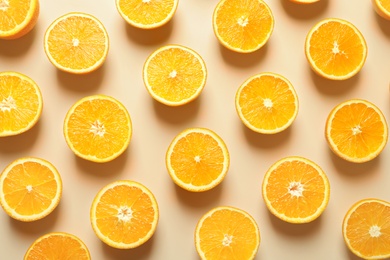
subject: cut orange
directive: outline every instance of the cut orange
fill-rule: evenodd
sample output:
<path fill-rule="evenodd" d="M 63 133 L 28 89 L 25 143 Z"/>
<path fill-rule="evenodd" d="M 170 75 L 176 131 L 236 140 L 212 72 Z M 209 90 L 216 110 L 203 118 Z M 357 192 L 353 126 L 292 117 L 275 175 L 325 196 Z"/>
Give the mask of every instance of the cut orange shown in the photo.
<path fill-rule="evenodd" d="M 39 7 L 39 0 L 28 0 L 18 1 L 2 0 L 0 3 L 0 39 L 16 39 L 21 37 L 25 35 L 32 30 L 35 26 L 37 22 L 39 15 L 40 10 Z"/>
<path fill-rule="evenodd" d="M 90 214 L 92 227 L 98 238 L 108 245 L 115 248 L 124 249 L 134 248 L 144 244 L 147 240 L 151 238 L 155 231 L 159 220 L 159 211 L 157 202 L 151 191 L 142 184 L 132 181 L 125 180 L 112 182 L 99 191 L 93 201 Z"/>
<path fill-rule="evenodd" d="M 358 256 L 365 259 L 390 259 L 390 203 L 379 199 L 370 198 L 368 199 L 364 199 L 357 202 L 349 209 L 344 218 L 342 229 L 343 236 L 346 244 L 351 251 Z"/>
<path fill-rule="evenodd" d="M 150 95 L 157 101 L 170 106 L 177 106 L 186 104 L 195 99 L 199 96 L 205 86 L 207 75 L 207 70 L 204 62 L 200 55 L 190 48 L 178 45 L 168 45 L 163 47 L 162 47 L 152 53 L 145 62 L 143 70 L 143 79 L 146 87 Z"/>
<path fill-rule="evenodd" d="M 236 109 L 240 119 L 248 128 L 256 132 L 266 134 L 274 134 L 283 131 L 291 125 L 295 119 L 298 113 L 298 98 L 294 88 L 290 82 L 282 76 L 274 73 L 261 73 L 251 77 L 241 85 L 236 94 Z"/>
<path fill-rule="evenodd" d="M 380 154 L 386 145 L 388 138 L 388 128 L 386 120 L 380 109 L 372 103 L 365 100 L 353 99 L 341 103 L 334 108 L 330 113 L 326 122 L 325 136 L 331 150 L 340 157 L 348 161 L 356 163 L 362 163 L 372 160 Z"/>
<path fill-rule="evenodd" d="M 89 14 L 83 13 L 68 13 L 58 18 L 50 25 L 46 31 L 44 39 L 44 49 L 47 56 L 51 63 L 57 68 L 63 71 L 76 74 L 85 74 L 94 71 L 103 65 L 108 53 L 109 47 L 109 37 L 103 24 L 95 17 Z"/>
<path fill-rule="evenodd" d="M 50 214 L 58 206 L 62 193 L 62 180 L 56 168 L 49 162 L 39 158 L 25 157 L 14 161 L 6 167 L 0 176 L 0 204 L 8 215 L 13 218 L 20 221 L 29 222 L 41 219 Z"/>
<path fill-rule="evenodd" d="M 67 143 L 71 150 L 78 156 L 84 159 L 101 163 L 110 161 L 116 158 L 126 150 L 130 142 L 132 134 L 132 124 L 130 116 L 127 110 L 122 103 L 112 97 L 104 95 L 93 95 L 82 98 L 71 107 L 66 116 L 64 123 L 64 135 Z"/>
<path fill-rule="evenodd" d="M 173 17 L 176 11 L 178 4 L 179 0 L 161 0 L 157 1 L 151 0 L 116 0 L 116 6 L 119 13 L 126 22 L 133 26 L 143 29 L 151 29 L 160 27 L 165 24 L 169 22 Z"/>
<path fill-rule="evenodd" d="M 267 43 L 273 31 L 274 25 L 274 19 L 270 8 L 263 0 L 248 0 L 244 1 L 240 0 L 220 0 L 215 9 L 213 15 L 213 27 L 215 35 L 221 44 L 230 50 L 241 53 L 250 53 L 259 49 Z"/>
<path fill-rule="evenodd" d="M 336 18 L 329 18 L 319 22 L 311 29 L 306 38 L 305 47 L 305 53 L 308 61 L 312 69 L 320 76 L 333 80 L 344 80 L 350 78 L 358 73 L 362 68 L 366 60 L 367 54 L 367 44 L 362 34 L 354 25 L 347 21 Z"/>
<path fill-rule="evenodd" d="M 89 251 L 87 247 L 81 239 L 72 234 L 61 232 L 53 232 L 44 235 L 35 240 L 26 253 L 23 260 L 36 260 L 40 259 L 51 260 L 62 260 L 69 259 L 86 260 L 90 260 L 91 258 Z"/>
<path fill-rule="evenodd" d="M 229 167 L 230 161 L 229 153 L 225 143 L 215 132 L 205 128 L 190 128 L 183 131 L 176 136 L 168 148 L 166 155 L 166 164 L 168 172 L 175 183 L 182 188 L 189 191 L 198 192 L 209 190 L 213 188 L 223 181 L 226 175 Z"/>
<path fill-rule="evenodd" d="M 374 9 L 378 14 L 379 15 L 384 18 L 388 20 L 390 20 L 390 1 L 388 0 L 372 0 L 372 4 L 374 8 Z"/>
<path fill-rule="evenodd" d="M 0 137 L 16 135 L 23 133 L 32 128 L 38 121 L 42 113 L 43 103 L 41 92 L 39 87 L 32 79 L 25 75 L 17 72 L 0 72 Z"/>
<path fill-rule="evenodd" d="M 327 206 L 330 195 L 330 185 L 327 176 L 319 166 L 310 160 L 302 157 L 292 156 L 281 159 L 273 164 L 268 170 L 264 177 L 262 188 L 263 198 L 267 207 L 272 214 L 284 221 L 291 223 L 308 223 L 318 218 L 323 212 Z"/>
<path fill-rule="evenodd" d="M 213 209 L 206 213 L 199 221 L 196 227 L 195 234 L 195 243 L 196 249 L 201 259 L 206 260 L 234 259 L 247 260 L 254 259 L 258 251 L 260 243 L 260 232 L 256 222 L 253 217 L 243 210 L 228 206 L 221 206 Z"/>

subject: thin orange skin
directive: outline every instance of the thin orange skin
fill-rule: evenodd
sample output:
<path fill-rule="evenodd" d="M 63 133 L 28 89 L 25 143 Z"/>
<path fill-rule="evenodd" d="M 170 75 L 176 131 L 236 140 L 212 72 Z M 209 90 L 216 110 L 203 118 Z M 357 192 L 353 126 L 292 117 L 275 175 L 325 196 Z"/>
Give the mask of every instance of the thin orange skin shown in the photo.
<path fill-rule="evenodd" d="M 17 39 L 20 38 L 28 33 L 34 28 L 36 24 L 40 13 L 40 9 L 39 0 L 34 1 L 36 2 L 35 9 L 32 16 L 31 17 L 30 21 L 26 24 L 26 26 L 22 28 L 15 34 L 9 35 L 11 34 L 5 34 L 1 35 L 0 33 L 0 39 L 11 40 Z"/>
<path fill-rule="evenodd" d="M 390 13 L 389 11 L 384 9 L 379 3 L 379 0 L 372 0 L 372 5 L 376 13 L 383 18 L 387 20 L 390 20 Z"/>
<path fill-rule="evenodd" d="M 331 112 L 330 112 L 326 121 L 325 130 L 325 137 L 327 141 L 328 145 L 334 154 L 347 161 L 354 163 L 364 163 L 372 160 L 379 156 L 387 144 L 388 138 L 386 137 L 385 143 L 381 150 L 376 151 L 378 152 L 370 156 L 365 158 L 359 159 L 353 159 L 343 154 L 337 150 L 331 145 L 330 146 L 331 141 L 330 138 L 327 133 L 329 128 L 330 128 L 330 117 L 337 111 L 335 110 L 339 108 L 339 104 L 337 106 L 333 108 Z M 384 120 L 385 128 L 386 130 L 387 128 L 387 123 L 385 118 L 383 115 L 382 119 Z M 373 105 L 372 103 L 365 100 L 364 101 L 369 103 Z M 360 99 L 356 99 L 357 101 Z"/>
<path fill-rule="evenodd" d="M 372 198 L 365 198 L 367 199 L 362 199 L 354 203 L 349 209 L 345 215 L 343 219 L 342 228 L 342 232 L 344 241 L 350 251 L 357 256 L 361 258 L 368 259 L 387 259 L 390 255 L 384 256 L 384 258 L 380 257 L 382 258 L 375 257 L 367 258 L 364 256 L 363 256 L 358 252 L 352 248 L 345 235 L 345 230 L 348 218 L 349 218 L 352 213 L 352 210 L 356 209 L 359 205 L 363 205 L 364 202 L 376 202 L 388 205 L 389 206 L 390 206 L 389 202 L 380 199 Z"/>
<path fill-rule="evenodd" d="M 365 39 L 360 31 L 351 23 L 345 20 L 337 18 L 329 18 L 320 21 L 312 27 L 306 37 L 305 42 L 304 51 L 305 49 L 305 55 L 311 68 L 317 75 L 327 79 L 340 81 L 342 80 L 346 80 L 358 74 L 363 67 L 367 58 L 368 52 L 367 44 Z M 315 31 L 315 29 L 319 28 L 320 25 L 324 24 L 324 21 L 328 21 L 329 20 L 337 20 L 352 27 L 356 29 L 356 33 L 360 34 L 361 38 L 365 47 L 365 51 L 366 51 L 360 68 L 346 75 L 342 76 L 335 76 L 326 74 L 318 68 L 312 64 L 312 59 L 309 54 L 309 49 L 310 45 L 309 43 L 309 39 Z"/>

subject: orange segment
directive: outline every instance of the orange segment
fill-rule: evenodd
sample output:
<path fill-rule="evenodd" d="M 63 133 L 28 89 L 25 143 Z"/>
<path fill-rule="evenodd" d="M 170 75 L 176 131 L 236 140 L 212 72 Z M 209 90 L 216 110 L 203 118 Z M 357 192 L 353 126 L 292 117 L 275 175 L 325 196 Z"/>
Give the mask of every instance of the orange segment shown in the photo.
<path fill-rule="evenodd" d="M 221 44 L 232 51 L 243 53 L 250 53 L 259 49 L 267 43 L 272 33 L 274 25 L 274 19 L 271 10 L 265 2 L 261 0 L 248 0 L 244 1 L 238 0 L 220 0 L 215 9 L 213 15 L 213 27 L 215 35 Z"/>
<path fill-rule="evenodd" d="M 384 18 L 388 20 L 390 20 L 390 1 L 388 0 L 372 0 L 372 4 L 374 9 L 378 14 L 379 15 Z"/>
<path fill-rule="evenodd" d="M 43 218 L 51 213 L 58 206 L 62 193 L 62 180 L 56 168 L 48 161 L 38 158 L 26 157 L 14 161 L 6 167 L 0 176 L 0 204 L 8 215 L 14 219 L 26 222 L 34 221 Z"/>
<path fill-rule="evenodd" d="M 116 6 L 119 13 L 126 22 L 133 26 L 143 29 L 151 29 L 159 27 L 165 24 L 170 21 L 173 17 L 176 11 L 178 4 L 178 0 L 161 0 L 157 1 L 151 0 L 116 0 Z"/>
<path fill-rule="evenodd" d="M 349 209 L 344 218 L 342 229 L 343 236 L 346 244 L 351 251 L 358 256 L 365 259 L 386 259 L 390 258 L 390 203 L 379 199 L 369 198 L 371 199 L 364 199 L 357 202 Z"/>
<path fill-rule="evenodd" d="M 347 21 L 341 19 L 329 18 L 319 22 L 311 29 L 306 38 L 305 49 L 305 53 L 308 61 L 313 70 L 319 75 L 332 80 L 344 80 L 350 78 L 359 72 L 362 68 L 365 62 L 367 55 L 367 47 L 366 42 L 362 34 L 354 25 Z"/>
<path fill-rule="evenodd" d="M 183 131 L 176 136 L 168 148 L 166 156 L 166 165 L 169 173 L 173 181 L 179 186 L 189 191 L 198 192 L 209 190 L 218 185 L 226 177 L 230 162 L 229 152 L 223 140 L 215 133 L 209 129 L 201 128 L 190 128 Z"/>
<path fill-rule="evenodd" d="M 68 259 L 87 260 L 91 259 L 89 251 L 83 241 L 79 238 L 74 235 L 68 233 L 60 232 L 52 232 L 44 235 L 35 240 L 26 253 L 23 260 L 36 260 L 40 259 L 51 260 L 62 260 Z"/>
<path fill-rule="evenodd" d="M 102 66 L 107 56 L 109 48 L 109 39 L 105 28 L 101 22 L 96 18 L 89 14 L 83 13 L 68 13 L 55 20 L 48 28 L 45 33 L 44 44 L 45 53 L 52 64 L 59 69 L 70 73 L 79 74 L 89 73 L 97 69 Z"/>
<path fill-rule="evenodd" d="M 157 202 L 152 192 L 143 185 L 134 181 L 124 180 L 111 183 L 101 189 L 94 199 L 91 209 L 91 223 L 94 231 L 99 238 L 108 245 L 115 248 L 124 249 L 135 248 L 145 243 L 154 233 L 158 224 L 159 212 Z"/>
<path fill-rule="evenodd" d="M 192 101 L 198 97 L 202 91 L 206 83 L 207 71 L 205 64 L 200 55 L 191 49 L 183 46 L 175 45 L 168 45 L 158 49 L 149 56 L 144 65 L 143 72 L 143 78 L 146 88 L 151 96 L 156 100 L 166 105 L 173 106 L 177 106 L 186 104 Z"/>
<path fill-rule="evenodd" d="M 213 209 L 206 213 L 199 221 L 196 227 L 195 234 L 195 243 L 196 249 L 201 259 L 213 260 L 226 259 L 254 259 L 258 251 L 260 243 L 260 232 L 256 222 L 251 215 L 241 209 L 225 206 L 221 206 Z"/>
<path fill-rule="evenodd" d="M 64 133 L 66 141 L 71 150 L 78 156 L 87 160 L 101 163 L 110 161 L 116 158 L 126 150 L 130 142 L 132 131 L 132 123 L 127 109 L 117 100 L 111 97 L 103 95 L 94 95 L 85 97 L 76 102 L 70 109 L 67 114 L 64 123 Z"/>
<path fill-rule="evenodd" d="M 272 73 L 262 73 L 251 77 L 241 85 L 236 94 L 236 109 L 240 119 L 247 127 L 256 132 L 266 134 L 273 134 L 283 131 L 291 125 L 295 119 L 298 113 L 298 98 L 294 88 L 288 80 L 282 76 Z"/>
<path fill-rule="evenodd" d="M 38 121 L 42 113 L 43 103 L 41 92 L 37 84 L 29 77 L 20 73 L 14 72 L 0 72 L 0 137 L 16 135 L 23 133 L 32 128 Z"/>
<path fill-rule="evenodd" d="M 15 39 L 19 38 L 23 36 L 32 30 L 35 26 L 39 16 L 39 0 L 2 0 L 0 3 L 0 39 Z"/>
<path fill-rule="evenodd" d="M 334 108 L 330 113 L 327 119 L 325 133 L 326 139 L 330 147 L 334 153 L 345 160 L 357 163 L 362 163 L 372 160 L 380 154 L 386 145 L 388 138 L 388 128 L 386 120 L 380 109 L 373 104 L 365 100 L 353 99 L 341 103 Z"/>
<path fill-rule="evenodd" d="M 330 195 L 330 185 L 327 176 L 318 165 L 306 158 L 291 156 L 282 159 L 273 164 L 268 170 L 264 177 L 262 188 L 263 198 L 267 207 L 272 214 L 284 221 L 291 223 L 307 223 L 312 221 L 320 216 L 327 206 Z"/>

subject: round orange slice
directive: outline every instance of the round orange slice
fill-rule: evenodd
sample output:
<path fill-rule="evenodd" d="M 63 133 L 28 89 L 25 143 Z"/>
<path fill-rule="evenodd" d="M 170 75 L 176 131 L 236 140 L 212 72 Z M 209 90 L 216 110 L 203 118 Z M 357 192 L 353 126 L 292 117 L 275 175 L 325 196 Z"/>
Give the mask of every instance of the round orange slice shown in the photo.
<path fill-rule="evenodd" d="M 164 0 L 160 1 L 148 0 L 116 0 L 116 6 L 119 13 L 124 20 L 131 25 L 138 28 L 145 29 L 151 29 L 160 27 L 164 25 L 170 21 L 173 17 L 176 11 L 178 4 L 179 0 Z"/>
<path fill-rule="evenodd" d="M 173 140 L 168 148 L 166 155 L 166 164 L 168 172 L 173 181 L 180 187 L 186 190 L 194 192 L 200 192 L 212 189 L 220 183 L 226 177 L 230 162 L 230 158 L 228 150 L 223 140 L 214 132 L 205 128 L 189 128 L 178 134 Z"/>
<path fill-rule="evenodd" d="M 29 222 L 41 219 L 50 214 L 59 204 L 62 193 L 62 181 L 60 175 L 55 167 L 49 162 L 40 158 L 26 157 L 15 160 L 5 168 L 0 176 L 0 204 L 9 216 L 17 220 L 25 222 Z"/>
<path fill-rule="evenodd" d="M 90 253 L 87 247 L 81 239 L 72 234 L 67 233 L 63 232 L 53 232 L 44 235 L 35 240 L 29 248 L 24 256 L 24 260 L 33 260 L 42 259 L 51 260 L 68 259 L 87 260 L 91 259 Z"/>
<path fill-rule="evenodd" d="M 121 155 L 127 149 L 131 139 L 132 133 L 132 124 L 130 116 L 124 105 L 114 98 L 106 95 L 93 95 L 82 98 L 71 107 L 66 116 L 64 123 L 64 135 L 69 148 L 78 156 L 84 159 L 100 163 L 111 161 Z"/>
<path fill-rule="evenodd" d="M 282 76 L 274 73 L 261 73 L 251 77 L 243 83 L 237 91 L 235 101 L 237 113 L 242 122 L 250 129 L 256 132 L 266 134 L 273 134 L 281 132 L 290 126 L 297 116 L 299 104 L 298 97 L 294 88 L 290 82 Z"/>
<path fill-rule="evenodd" d="M 244 1 L 238 0 L 220 0 L 215 8 L 213 15 L 213 28 L 216 37 L 223 46 L 233 51 L 241 53 L 250 53 L 259 49 L 267 43 L 273 31 L 274 25 L 274 18 L 271 10 L 265 2 L 261 0 L 248 0 Z"/>
<path fill-rule="evenodd" d="M 37 22 L 40 13 L 39 2 L 38 0 L 32 0 L 16 1 L 2 0 L 0 3 L 0 39 L 16 39 L 21 37 L 25 35 L 32 30 L 35 26 Z"/>
<path fill-rule="evenodd" d="M 390 259 L 390 202 L 373 198 L 367 198 L 369 199 L 364 199 L 357 202 L 349 209 L 344 218 L 342 227 L 342 231 L 345 242 L 351 252 L 352 252 L 359 257 L 365 259 Z"/>
<path fill-rule="evenodd" d="M 330 185 L 327 176 L 319 166 L 310 160 L 302 157 L 291 156 L 281 159 L 272 165 L 265 174 L 262 187 L 263 198 L 267 207 L 272 214 L 284 221 L 291 223 L 307 223 L 315 220 L 321 215 L 327 206 L 330 195 Z"/>
<path fill-rule="evenodd" d="M 103 24 L 95 17 L 89 14 L 76 12 L 66 14 L 58 18 L 50 25 L 46 31 L 44 39 L 44 50 L 50 62 L 58 69 L 67 72 L 77 74 L 85 74 L 96 70 L 103 65 L 107 56 L 109 48 L 109 37 Z"/>
<path fill-rule="evenodd" d="M 377 13 L 379 15 L 384 18 L 388 20 L 390 20 L 390 1 L 386 0 L 372 0 L 372 4 L 374 9 Z"/>
<path fill-rule="evenodd" d="M 254 259 L 258 251 L 261 239 L 258 226 L 254 218 L 248 213 L 241 209 L 228 206 L 221 206 L 213 209 L 206 213 L 199 221 L 196 227 L 195 234 L 195 243 L 196 249 L 201 259 L 205 260 L 234 259 Z"/>
<path fill-rule="evenodd" d="M 43 101 L 40 89 L 36 82 L 27 76 L 17 72 L 6 71 L 8 72 L 0 72 L 0 137 L 17 135 L 25 132 L 32 128 L 38 121 L 41 115 L 43 107 Z"/>
<path fill-rule="evenodd" d="M 373 159 L 379 155 L 387 144 L 388 136 L 388 128 L 386 120 L 380 109 L 369 101 L 357 99 L 345 101 L 334 107 L 327 118 L 325 130 L 325 136 L 331 150 L 340 157 L 348 161 L 356 163 L 361 163 L 369 161 Z"/>
<path fill-rule="evenodd" d="M 90 215 L 92 227 L 98 238 L 108 245 L 115 248 L 124 249 L 134 248 L 144 244 L 147 240 L 151 238 L 155 231 L 158 223 L 159 215 L 159 211 L 157 202 L 151 191 L 142 184 L 132 181 L 125 180 L 112 182 L 100 190 L 93 201 Z"/>
<path fill-rule="evenodd" d="M 344 80 L 352 77 L 358 73 L 362 68 L 366 60 L 367 54 L 367 44 L 361 32 L 351 23 L 345 20 L 334 18 L 329 18 L 318 22 L 309 32 L 306 38 L 305 47 L 305 53 L 308 61 L 312 69 L 320 76 L 333 80 Z"/>
<path fill-rule="evenodd" d="M 205 63 L 200 55 L 190 48 L 178 45 L 168 45 L 160 48 L 155 51 L 149 56 L 144 65 L 143 72 L 143 78 L 145 86 L 152 98 L 161 103 L 170 106 L 178 106 L 186 104 L 196 99 L 202 91 L 206 83 L 207 71 Z"/>

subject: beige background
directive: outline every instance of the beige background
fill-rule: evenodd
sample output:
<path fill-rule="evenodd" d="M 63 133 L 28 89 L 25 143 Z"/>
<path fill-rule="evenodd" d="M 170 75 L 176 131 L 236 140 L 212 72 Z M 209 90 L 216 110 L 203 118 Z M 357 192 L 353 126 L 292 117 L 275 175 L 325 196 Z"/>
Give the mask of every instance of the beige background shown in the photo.
<path fill-rule="evenodd" d="M 267 45 L 255 53 L 246 55 L 234 53 L 220 46 L 213 34 L 211 20 L 217 0 L 181 0 L 174 18 L 169 24 L 157 30 L 145 31 L 129 27 L 118 13 L 113 0 L 75 0 L 59 1 L 41 0 L 41 13 L 35 29 L 25 37 L 12 41 L 0 41 L 0 71 L 13 70 L 26 74 L 35 80 L 41 88 L 44 100 L 44 110 L 39 123 L 31 130 L 19 136 L 0 138 L 0 169 L 21 156 L 37 156 L 51 161 L 61 173 L 64 187 L 62 199 L 57 209 L 45 219 L 32 223 L 21 223 L 10 218 L 0 209 L 0 259 L 21 259 L 29 246 L 39 236 L 52 231 L 69 232 L 81 238 L 89 248 L 93 259 L 198 259 L 193 240 L 195 225 L 201 216 L 215 206 L 230 205 L 246 210 L 255 218 L 260 228 L 262 240 L 256 259 L 268 260 L 283 259 L 356 259 L 345 246 L 341 232 L 342 219 L 350 206 L 361 198 L 372 197 L 390 200 L 390 177 L 389 146 L 373 161 L 358 165 L 341 160 L 330 151 L 324 137 L 324 126 L 327 115 L 336 104 L 349 98 L 364 98 L 376 104 L 389 120 L 390 23 L 376 15 L 369 0 L 322 0 L 316 4 L 300 6 L 285 0 L 266 0 L 274 15 L 275 28 Z M 95 194 L 105 185 L 118 179 L 131 179 L 145 184 L 156 196 L 160 209 L 160 220 L 156 232 L 150 241 L 135 250 L 117 250 L 104 245 L 93 233 L 89 220 L 89 209 Z M 106 94 L 117 98 L 127 107 L 133 121 L 134 133 L 128 150 L 120 157 L 110 163 L 96 164 L 75 157 L 66 145 L 62 132 L 62 124 L 66 113 L 72 104 L 82 97 L 98 93 Z M 299 155 L 311 159 L 323 168 L 331 181 L 331 198 L 327 208 L 321 217 L 310 224 L 294 225 L 282 222 L 271 215 L 266 208 L 261 195 L 261 184 L 265 171 L 277 160 L 288 155 Z M 231 154 L 231 167 L 224 182 L 213 190 L 199 194 L 189 193 L 175 186 L 166 171 L 164 157 L 170 141 L 183 129 L 194 126 L 207 127 L 218 133 L 225 141 Z M 110 51 L 105 65 L 91 75 L 77 76 L 58 71 L 48 62 L 43 49 L 43 37 L 46 29 L 54 19 L 70 11 L 80 11 L 92 14 L 104 22 L 110 37 Z M 160 46 L 172 43 L 182 44 L 195 50 L 205 59 L 209 74 L 205 89 L 197 101 L 182 107 L 170 108 L 155 102 L 147 93 L 142 80 L 142 66 L 148 55 Z M 237 88 L 250 76 L 265 71 L 276 72 L 288 78 L 296 88 L 301 103 L 297 119 L 288 130 L 273 136 L 257 134 L 244 127 L 235 111 L 234 99 Z M 367 61 L 361 73 L 350 80 L 335 82 L 320 78 L 310 70 L 304 54 L 304 41 L 309 29 L 318 21 L 329 16 L 348 20 L 357 26 L 365 37 L 369 48 Z"/>

